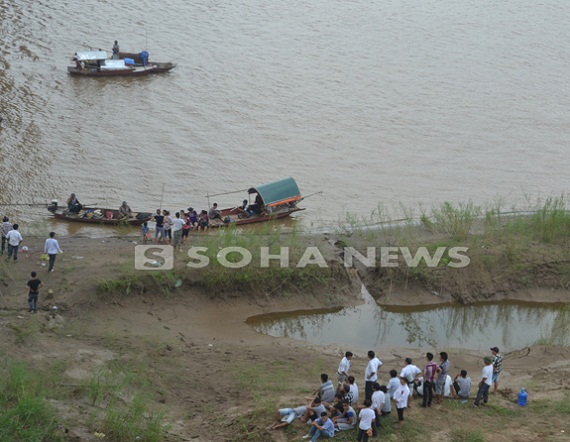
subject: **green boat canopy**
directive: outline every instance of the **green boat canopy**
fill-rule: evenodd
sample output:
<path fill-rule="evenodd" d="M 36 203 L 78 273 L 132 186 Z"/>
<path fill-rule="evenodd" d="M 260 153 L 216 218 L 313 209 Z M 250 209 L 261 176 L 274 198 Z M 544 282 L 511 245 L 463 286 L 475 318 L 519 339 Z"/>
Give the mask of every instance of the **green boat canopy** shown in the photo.
<path fill-rule="evenodd" d="M 264 204 L 269 207 L 277 206 L 301 200 L 302 198 L 299 188 L 296 182 L 292 177 L 289 177 L 284 179 L 250 188 L 248 191 L 249 194 L 253 194 L 257 193 L 262 199 Z"/>

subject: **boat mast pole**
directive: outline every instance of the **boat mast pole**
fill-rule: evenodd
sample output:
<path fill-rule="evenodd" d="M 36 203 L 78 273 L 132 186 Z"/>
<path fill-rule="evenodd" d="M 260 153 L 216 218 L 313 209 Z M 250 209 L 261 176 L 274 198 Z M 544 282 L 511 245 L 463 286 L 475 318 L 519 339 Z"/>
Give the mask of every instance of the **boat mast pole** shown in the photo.
<path fill-rule="evenodd" d="M 160 203 L 159 208 L 160 209 L 162 210 L 163 199 L 164 193 L 164 182 L 162 185 L 162 190 Z"/>

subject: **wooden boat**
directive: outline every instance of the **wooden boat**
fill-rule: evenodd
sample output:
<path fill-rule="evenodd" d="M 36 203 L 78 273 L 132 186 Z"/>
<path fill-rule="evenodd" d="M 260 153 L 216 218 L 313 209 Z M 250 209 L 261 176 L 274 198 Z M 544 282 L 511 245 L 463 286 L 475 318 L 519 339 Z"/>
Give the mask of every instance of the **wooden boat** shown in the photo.
<path fill-rule="evenodd" d="M 135 226 L 139 225 L 151 220 L 153 214 L 146 212 L 132 212 L 131 217 L 127 218 L 121 217 L 119 210 L 105 208 L 87 207 L 83 207 L 78 214 L 68 212 L 67 207 L 58 206 L 56 201 L 47 207 L 52 214 L 56 218 L 69 221 L 103 225 L 123 225 L 125 224 Z"/>
<path fill-rule="evenodd" d="M 305 208 L 300 208 L 296 205 L 303 199 L 296 181 L 291 177 L 247 189 L 250 203 L 245 213 L 240 207 L 221 209 L 221 219 L 210 219 L 209 227 L 213 228 L 220 227 L 236 226 L 269 221 L 287 217 L 295 212 L 305 210 Z M 214 195 L 208 195 L 208 198 L 233 193 L 241 192 L 244 190 Z"/>
<path fill-rule="evenodd" d="M 131 76 L 139 76 L 167 72 L 175 68 L 176 64 L 169 62 L 150 62 L 146 50 L 139 53 L 119 53 L 119 59 L 112 59 L 110 55 L 105 51 L 79 51 L 74 54 L 71 60 L 75 62 L 75 66 L 68 66 L 67 70 L 70 75 L 79 76 L 92 76 L 99 77 L 120 76 L 124 77 Z"/>

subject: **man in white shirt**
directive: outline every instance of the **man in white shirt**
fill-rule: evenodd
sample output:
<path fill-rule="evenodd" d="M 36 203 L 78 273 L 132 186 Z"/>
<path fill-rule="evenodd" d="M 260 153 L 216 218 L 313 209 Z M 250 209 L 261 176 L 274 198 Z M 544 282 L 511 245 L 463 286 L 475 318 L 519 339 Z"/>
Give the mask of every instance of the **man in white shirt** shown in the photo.
<path fill-rule="evenodd" d="M 400 377 L 407 380 L 410 391 L 410 397 L 412 396 L 413 392 L 418 376 L 422 374 L 422 370 L 416 366 L 412 364 L 412 358 L 406 358 L 405 360 L 406 366 L 401 370 Z M 408 402 L 408 408 L 411 408 L 411 399 Z"/>
<path fill-rule="evenodd" d="M 373 383 L 377 382 L 378 376 L 378 371 L 382 363 L 375 355 L 374 351 L 368 351 L 368 357 L 369 361 L 367 367 L 365 371 L 365 395 L 366 399 L 371 399 L 373 391 Z"/>
<path fill-rule="evenodd" d="M 347 351 L 341 361 L 338 368 L 337 373 L 337 379 L 339 387 L 348 380 L 348 373 L 350 366 L 351 360 L 353 356 L 353 352 Z"/>
<path fill-rule="evenodd" d="M 489 390 L 492 384 L 493 371 L 492 358 L 486 356 L 484 360 L 485 365 L 482 370 L 482 380 L 480 381 L 477 396 L 474 403 L 474 407 L 478 407 L 482 398 L 485 406 L 488 402 L 488 396 Z"/>
<path fill-rule="evenodd" d="M 173 245 L 175 249 L 180 249 L 182 238 L 182 231 L 185 224 L 185 220 L 180 217 L 180 212 L 176 212 L 174 221 L 173 219 L 172 222 Z"/>
<path fill-rule="evenodd" d="M 13 261 L 16 262 L 17 260 L 17 256 L 20 243 L 23 241 L 23 237 L 18 230 L 19 226 L 17 223 L 12 226 L 12 230 L 7 233 L 6 238 L 8 245 L 8 251 L 6 261 L 9 261 L 11 256 L 13 255 Z"/>

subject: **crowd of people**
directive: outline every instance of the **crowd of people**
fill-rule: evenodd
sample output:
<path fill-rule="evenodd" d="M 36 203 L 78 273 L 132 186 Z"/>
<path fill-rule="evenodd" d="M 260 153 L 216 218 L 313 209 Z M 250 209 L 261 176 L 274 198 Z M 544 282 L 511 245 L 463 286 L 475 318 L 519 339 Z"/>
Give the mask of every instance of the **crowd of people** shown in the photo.
<path fill-rule="evenodd" d="M 404 424 L 404 410 L 412 408 L 414 394 L 421 398 L 420 406 L 427 408 L 442 402 L 445 396 L 451 396 L 466 404 L 471 396 L 471 381 L 466 370 L 462 369 L 452 380 L 449 374 L 450 362 L 447 352 L 439 352 L 439 362 L 434 362 L 434 353 L 426 352 L 423 369 L 413 364 L 412 358 L 406 358 L 400 372 L 394 369 L 390 370 L 390 379 L 382 386 L 379 381 L 379 373 L 383 364 L 376 356 L 374 350 L 367 353 L 368 362 L 364 374 L 364 399 L 359 403 L 359 388 L 353 376 L 349 374 L 353 353 L 348 350 L 337 368 L 337 382 L 336 389 L 326 373 L 321 374 L 321 383 L 319 388 L 298 407 L 281 408 L 276 411 L 274 421 L 269 428 L 275 430 L 289 426 L 297 419 L 310 425 L 308 432 L 303 438 L 314 442 L 320 438 L 331 438 L 339 431 L 357 428 L 357 442 L 366 442 L 377 435 L 385 418 L 391 414 L 393 405 L 396 409 L 398 428 Z M 494 392 L 498 388 L 503 359 L 497 347 L 491 348 L 492 356 L 483 357 L 484 366 L 472 407 L 488 404 L 490 387 L 494 386 Z"/>

